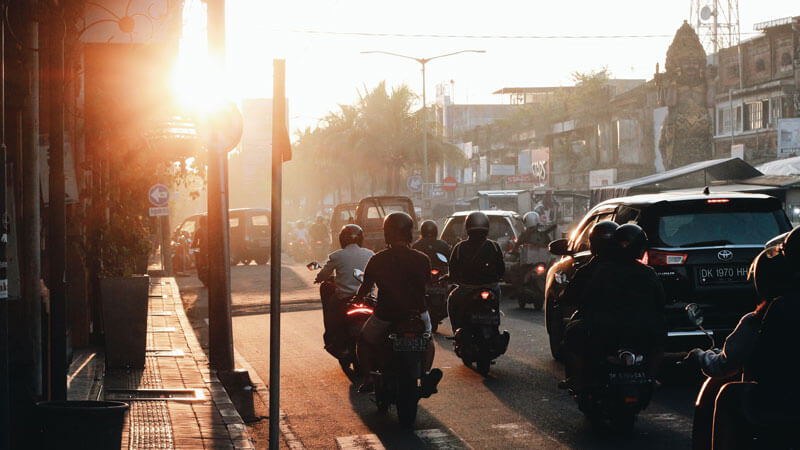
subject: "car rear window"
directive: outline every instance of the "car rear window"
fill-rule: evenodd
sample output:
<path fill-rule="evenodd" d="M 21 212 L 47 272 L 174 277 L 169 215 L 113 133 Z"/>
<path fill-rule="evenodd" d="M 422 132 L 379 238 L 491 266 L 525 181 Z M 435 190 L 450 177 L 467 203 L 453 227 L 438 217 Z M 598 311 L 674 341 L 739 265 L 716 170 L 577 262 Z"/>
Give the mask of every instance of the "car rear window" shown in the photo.
<path fill-rule="evenodd" d="M 514 231 L 506 218 L 501 216 L 489 216 L 489 231 L 488 238 L 492 240 L 506 239 L 515 237 Z M 446 225 L 441 238 L 452 245 L 459 241 L 467 238 L 464 228 L 466 216 L 459 216 L 454 218 Z"/>
<path fill-rule="evenodd" d="M 253 215 L 251 218 L 251 224 L 254 226 L 268 226 L 269 224 L 269 220 L 267 216 L 268 215 Z"/>
<path fill-rule="evenodd" d="M 717 212 L 678 214 L 661 216 L 658 220 L 658 237 L 666 246 L 679 247 L 726 245 L 762 245 L 770 239 L 783 231 L 775 211 L 731 211 L 729 212 Z"/>

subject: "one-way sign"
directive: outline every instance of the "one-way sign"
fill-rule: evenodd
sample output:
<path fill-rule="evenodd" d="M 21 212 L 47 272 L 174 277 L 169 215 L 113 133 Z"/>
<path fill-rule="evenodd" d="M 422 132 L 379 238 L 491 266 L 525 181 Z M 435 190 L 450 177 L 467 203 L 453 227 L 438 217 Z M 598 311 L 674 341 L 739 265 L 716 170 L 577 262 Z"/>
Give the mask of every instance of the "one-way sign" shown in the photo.
<path fill-rule="evenodd" d="M 149 190 L 148 197 L 151 204 L 157 207 L 163 206 L 167 204 L 169 199 L 169 191 L 166 185 L 160 184 L 154 184 Z"/>

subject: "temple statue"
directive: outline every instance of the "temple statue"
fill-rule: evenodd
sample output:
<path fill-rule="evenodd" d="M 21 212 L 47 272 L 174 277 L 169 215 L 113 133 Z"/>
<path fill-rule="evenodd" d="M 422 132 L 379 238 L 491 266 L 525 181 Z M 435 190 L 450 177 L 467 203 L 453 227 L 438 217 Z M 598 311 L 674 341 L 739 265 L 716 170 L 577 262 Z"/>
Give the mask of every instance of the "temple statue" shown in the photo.
<path fill-rule="evenodd" d="M 663 104 L 669 108 L 661 130 L 659 148 L 666 170 L 712 158 L 712 138 L 711 121 L 707 108 L 706 54 L 695 32 L 685 20 L 683 24 L 678 30 L 667 52 L 665 74 L 659 74 L 657 78 Z"/>

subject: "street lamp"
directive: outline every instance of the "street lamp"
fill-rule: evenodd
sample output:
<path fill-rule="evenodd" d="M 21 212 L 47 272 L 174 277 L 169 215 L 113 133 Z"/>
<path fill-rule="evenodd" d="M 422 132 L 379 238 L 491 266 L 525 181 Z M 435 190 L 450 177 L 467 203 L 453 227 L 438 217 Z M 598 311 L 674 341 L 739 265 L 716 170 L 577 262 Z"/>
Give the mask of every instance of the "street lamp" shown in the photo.
<path fill-rule="evenodd" d="M 485 53 L 485 50 L 462 50 L 456 52 L 434 56 L 427 58 L 418 58 L 386 51 L 362 51 L 361 54 L 370 54 L 377 53 L 400 57 L 413 60 L 421 64 L 422 78 L 423 113 L 423 193 L 423 199 L 427 199 L 426 195 L 428 186 L 428 169 L 427 146 L 427 117 L 425 79 L 425 64 L 434 59 L 450 56 L 462 53 Z"/>

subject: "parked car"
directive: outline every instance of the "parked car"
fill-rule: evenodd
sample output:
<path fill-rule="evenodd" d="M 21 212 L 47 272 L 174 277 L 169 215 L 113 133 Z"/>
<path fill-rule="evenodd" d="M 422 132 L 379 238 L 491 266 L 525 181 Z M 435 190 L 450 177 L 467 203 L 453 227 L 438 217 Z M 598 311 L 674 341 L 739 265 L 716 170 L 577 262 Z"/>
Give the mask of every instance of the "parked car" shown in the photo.
<path fill-rule="evenodd" d="M 668 331 L 667 352 L 684 352 L 704 342 L 702 332 L 686 320 L 685 306 L 690 303 L 698 303 L 705 312 L 705 326 L 713 334 L 723 338 L 731 332 L 742 315 L 753 310 L 758 301 L 752 283 L 746 280 L 749 265 L 772 237 L 792 229 L 778 199 L 766 195 L 737 193 L 689 194 L 662 193 L 613 199 L 600 203 L 587 213 L 569 239 L 560 239 L 550 243 L 550 251 L 561 258 L 549 268 L 546 282 L 545 319 L 552 355 L 558 359 L 565 324 L 574 311 L 559 305 L 559 298 L 576 270 L 590 259 L 588 236 L 593 224 L 605 220 L 613 220 L 620 224 L 637 222 L 648 235 L 648 248 L 641 261 L 653 267 L 663 284 L 666 295 L 665 309 Z"/>
<path fill-rule="evenodd" d="M 338 237 L 342 227 L 348 224 L 355 223 L 356 211 L 358 203 L 353 202 L 351 203 L 344 203 L 336 205 L 331 215 L 330 224 L 331 242 L 332 250 L 338 248 Z"/>
<path fill-rule="evenodd" d="M 414 228 L 417 229 L 417 220 L 413 203 L 408 197 L 400 196 L 375 196 L 364 198 L 360 201 L 356 210 L 356 219 L 355 223 L 362 227 L 364 234 L 364 247 L 371 249 L 376 252 L 386 247 L 382 227 L 385 216 L 393 212 L 404 212 L 410 215 L 414 221 Z"/>
<path fill-rule="evenodd" d="M 506 280 L 509 280 L 513 267 L 518 258 L 511 253 L 517 240 L 524 230 L 524 225 L 519 214 L 513 211 L 493 210 L 483 210 L 489 219 L 489 229 L 488 238 L 497 242 L 503 251 L 506 270 Z M 452 247 L 461 240 L 468 239 L 464 228 L 464 224 L 467 216 L 474 211 L 462 211 L 451 214 L 445 221 L 440 238 L 448 243 Z"/>
<path fill-rule="evenodd" d="M 185 272 L 195 267 L 195 262 L 192 256 L 191 249 L 196 238 L 196 233 L 199 228 L 200 221 L 204 214 L 195 214 L 185 219 L 175 230 L 170 241 L 170 247 L 172 262 L 172 267 L 175 272 Z"/>
<path fill-rule="evenodd" d="M 232 264 L 242 263 L 247 264 L 254 260 L 257 264 L 266 264 L 270 257 L 270 210 L 258 208 L 242 208 L 229 210 L 230 248 L 230 258 Z"/>

